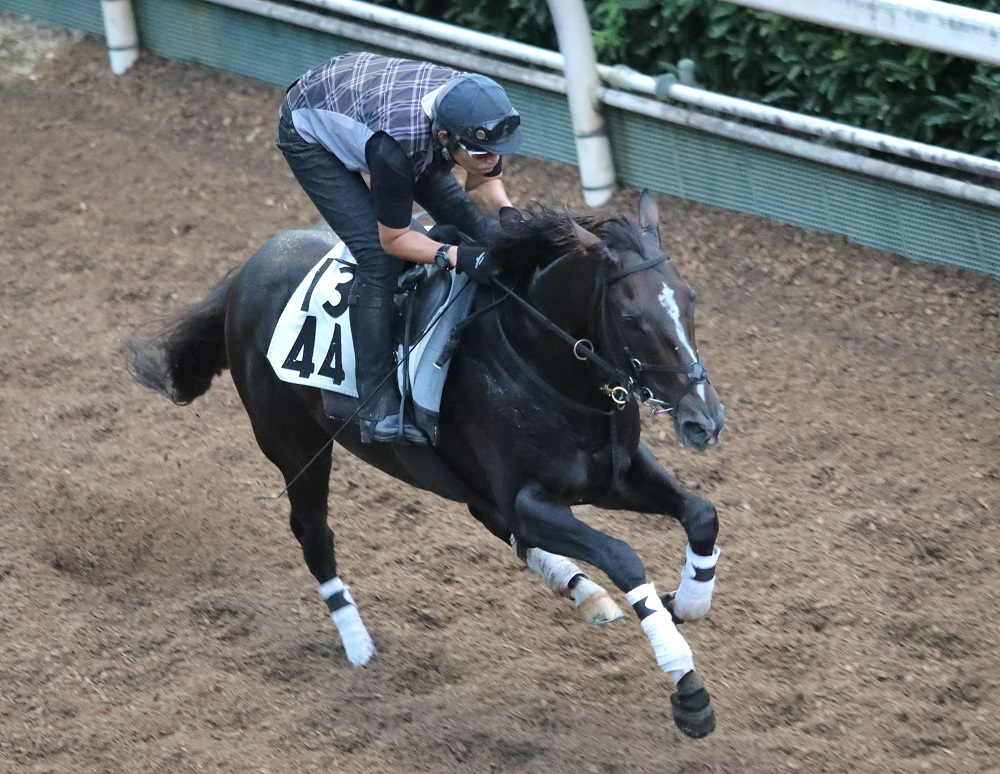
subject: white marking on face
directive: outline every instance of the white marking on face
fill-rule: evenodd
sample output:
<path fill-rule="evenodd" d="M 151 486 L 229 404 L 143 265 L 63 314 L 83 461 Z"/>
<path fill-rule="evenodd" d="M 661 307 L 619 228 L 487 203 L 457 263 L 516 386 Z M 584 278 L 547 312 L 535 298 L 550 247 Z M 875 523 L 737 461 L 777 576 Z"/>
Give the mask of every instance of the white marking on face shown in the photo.
<path fill-rule="evenodd" d="M 679 307 L 676 300 L 674 291 L 664 282 L 660 293 L 658 299 L 661 304 L 667 311 L 670 318 L 674 323 L 678 341 L 688 354 L 693 362 L 697 359 L 692 346 L 688 340 L 681 321 L 681 315 Z"/>

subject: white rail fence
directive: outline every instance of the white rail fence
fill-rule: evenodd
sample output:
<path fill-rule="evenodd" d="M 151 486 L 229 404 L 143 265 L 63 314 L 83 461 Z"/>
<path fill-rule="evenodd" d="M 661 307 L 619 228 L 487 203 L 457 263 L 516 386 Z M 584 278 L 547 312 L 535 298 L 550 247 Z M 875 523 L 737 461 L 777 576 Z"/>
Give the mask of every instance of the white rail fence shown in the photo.
<path fill-rule="evenodd" d="M 581 0 L 548 0 L 558 34 L 562 54 L 356 0 L 298 0 L 296 7 L 269 0 L 205 0 L 213 3 L 319 30 L 375 46 L 387 46 L 404 53 L 567 95 L 571 114 L 585 200 L 594 207 L 606 202 L 616 182 L 610 148 L 600 111 L 603 104 L 787 154 L 1000 209 L 1000 190 L 935 172 L 926 171 L 796 137 L 791 132 L 898 157 L 985 178 L 1000 180 L 1000 162 L 744 100 L 679 83 L 668 77 L 651 77 L 626 68 L 596 65 L 590 26 Z M 1000 65 L 1000 15 L 933 0 L 729 0 L 734 4 Z M 130 4 L 130 0 L 103 0 L 108 5 Z"/>
<path fill-rule="evenodd" d="M 727 0 L 733 4 L 770 12 L 831 27 L 958 56 L 1000 66 L 1000 15 L 936 0 Z"/>

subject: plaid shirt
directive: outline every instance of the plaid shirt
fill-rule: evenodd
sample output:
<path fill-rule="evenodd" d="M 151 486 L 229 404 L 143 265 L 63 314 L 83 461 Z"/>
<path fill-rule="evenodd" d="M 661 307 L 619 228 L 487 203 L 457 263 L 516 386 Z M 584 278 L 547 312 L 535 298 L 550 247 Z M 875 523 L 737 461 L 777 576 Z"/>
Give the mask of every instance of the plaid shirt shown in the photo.
<path fill-rule="evenodd" d="M 336 57 L 304 74 L 298 82 L 298 88 L 289 94 L 289 105 L 296 130 L 309 142 L 318 142 L 339 157 L 351 170 L 368 171 L 364 156 L 364 145 L 374 132 L 384 131 L 397 141 L 412 162 L 418 177 L 433 160 L 435 148 L 431 119 L 424 110 L 421 99 L 459 74 L 456 70 L 428 63 L 384 57 L 368 53 L 353 53 Z"/>

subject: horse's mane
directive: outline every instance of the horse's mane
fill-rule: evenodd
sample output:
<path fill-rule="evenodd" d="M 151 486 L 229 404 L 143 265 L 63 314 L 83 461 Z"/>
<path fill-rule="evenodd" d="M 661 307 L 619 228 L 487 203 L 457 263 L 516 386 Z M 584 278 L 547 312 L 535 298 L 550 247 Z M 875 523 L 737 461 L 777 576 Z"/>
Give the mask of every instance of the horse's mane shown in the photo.
<path fill-rule="evenodd" d="M 579 242 L 573 230 L 574 221 L 603 240 L 612 251 L 634 251 L 642 254 L 643 250 L 639 229 L 633 222 L 622 216 L 599 218 L 586 216 L 575 217 L 564 211 L 540 209 L 527 213 L 523 221 L 504 224 L 500 233 L 491 240 L 489 248 L 502 266 L 516 275 L 521 276 L 548 265 L 569 252 L 579 249 Z"/>

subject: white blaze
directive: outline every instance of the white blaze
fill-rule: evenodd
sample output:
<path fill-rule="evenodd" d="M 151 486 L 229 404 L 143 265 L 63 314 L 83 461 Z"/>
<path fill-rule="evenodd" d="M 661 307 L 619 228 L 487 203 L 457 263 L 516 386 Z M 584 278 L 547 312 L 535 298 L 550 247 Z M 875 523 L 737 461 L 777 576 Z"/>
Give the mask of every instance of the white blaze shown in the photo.
<path fill-rule="evenodd" d="M 674 324 L 678 340 L 690 358 L 690 362 L 695 362 L 698 358 L 688 339 L 682 323 L 680 310 L 673 290 L 664 281 L 658 300 L 668 313 Z M 705 399 L 704 385 L 698 384 L 696 390 L 701 399 Z"/>

